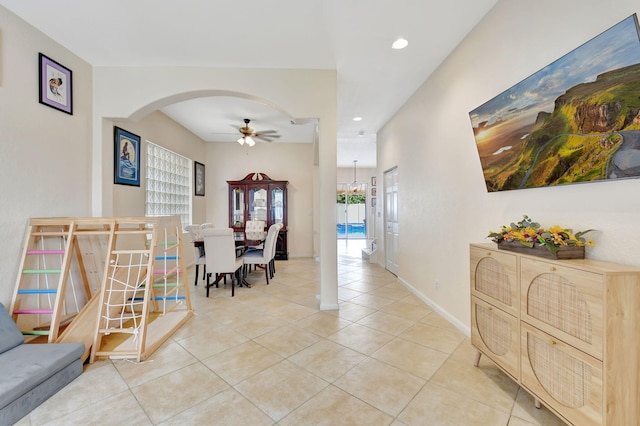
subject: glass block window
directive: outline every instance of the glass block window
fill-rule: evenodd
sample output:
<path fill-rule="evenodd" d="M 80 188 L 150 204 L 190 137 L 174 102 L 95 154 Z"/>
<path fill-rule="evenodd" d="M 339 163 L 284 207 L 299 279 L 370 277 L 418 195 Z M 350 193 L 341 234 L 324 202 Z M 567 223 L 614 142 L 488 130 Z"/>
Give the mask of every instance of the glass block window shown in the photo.
<path fill-rule="evenodd" d="M 187 158 L 146 140 L 146 200 L 145 204 L 147 216 L 179 215 L 183 226 L 191 224 L 191 169 L 192 161 Z"/>

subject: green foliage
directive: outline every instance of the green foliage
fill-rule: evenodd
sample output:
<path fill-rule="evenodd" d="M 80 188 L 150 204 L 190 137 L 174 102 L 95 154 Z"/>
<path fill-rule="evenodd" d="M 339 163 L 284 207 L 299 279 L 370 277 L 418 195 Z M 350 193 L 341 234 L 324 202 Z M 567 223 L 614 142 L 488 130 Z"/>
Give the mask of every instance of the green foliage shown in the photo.
<path fill-rule="evenodd" d="M 344 193 L 340 193 L 338 194 L 337 195 L 337 203 L 341 204 L 345 204 L 347 200 L 349 205 L 350 204 L 365 204 L 366 202 L 366 195 L 360 194 L 348 194 L 348 200 Z"/>

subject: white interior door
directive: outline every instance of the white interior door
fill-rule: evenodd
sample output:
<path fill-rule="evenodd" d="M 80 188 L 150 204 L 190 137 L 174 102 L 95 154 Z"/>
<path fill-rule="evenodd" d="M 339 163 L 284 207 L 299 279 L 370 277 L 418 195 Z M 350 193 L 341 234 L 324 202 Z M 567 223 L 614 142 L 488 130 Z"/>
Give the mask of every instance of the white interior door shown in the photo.
<path fill-rule="evenodd" d="M 398 240 L 399 236 L 398 215 L 398 171 L 396 167 L 384 173 L 384 181 L 385 195 L 384 199 L 385 207 L 384 209 L 385 215 L 384 219 L 385 223 L 385 268 L 393 274 L 398 275 Z"/>

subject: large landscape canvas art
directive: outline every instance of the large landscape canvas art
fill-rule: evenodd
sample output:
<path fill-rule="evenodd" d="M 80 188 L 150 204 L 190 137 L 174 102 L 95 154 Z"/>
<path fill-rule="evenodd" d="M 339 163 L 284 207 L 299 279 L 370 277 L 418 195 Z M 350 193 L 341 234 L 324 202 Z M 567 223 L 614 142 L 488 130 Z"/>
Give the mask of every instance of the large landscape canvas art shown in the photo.
<path fill-rule="evenodd" d="M 634 14 L 469 113 L 488 192 L 615 179 L 640 177 L 640 42 L 637 18 Z"/>

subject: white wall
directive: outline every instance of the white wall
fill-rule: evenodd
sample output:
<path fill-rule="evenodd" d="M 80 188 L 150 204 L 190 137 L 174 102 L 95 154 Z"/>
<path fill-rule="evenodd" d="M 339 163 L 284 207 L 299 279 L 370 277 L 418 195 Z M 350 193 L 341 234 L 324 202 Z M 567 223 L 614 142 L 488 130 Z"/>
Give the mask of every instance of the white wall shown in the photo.
<path fill-rule="evenodd" d="M 599 231 L 591 234 L 596 243 L 596 248 L 588 248 L 586 257 L 640 266 L 640 247 L 638 243 L 640 212 L 640 180 L 615 181 L 492 193 L 486 191 L 468 112 L 632 14 L 640 10 L 636 0 L 613 0 L 605 2 L 598 0 L 570 1 L 540 0 L 534 3 L 524 0 L 501 0 L 379 133 L 378 140 L 378 173 L 398 165 L 399 177 L 399 219 L 400 223 L 399 278 L 440 309 L 462 329 L 468 330 L 470 320 L 468 243 L 488 241 L 486 234 L 527 214 L 545 226 L 557 224 L 577 230 L 594 228 Z M 437 279 L 440 283 L 439 290 L 433 285 Z"/>
<path fill-rule="evenodd" d="M 0 182 L 0 226 L 3 242 L 0 246 L 0 302 L 8 307 L 14 290 L 26 225 L 30 217 L 75 216 L 90 216 L 92 88 L 92 68 L 85 62 L 40 32 L 0 6 Z M 73 115 L 69 115 L 39 103 L 38 90 L 38 53 L 42 53 L 73 71 Z"/>

